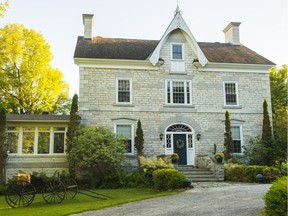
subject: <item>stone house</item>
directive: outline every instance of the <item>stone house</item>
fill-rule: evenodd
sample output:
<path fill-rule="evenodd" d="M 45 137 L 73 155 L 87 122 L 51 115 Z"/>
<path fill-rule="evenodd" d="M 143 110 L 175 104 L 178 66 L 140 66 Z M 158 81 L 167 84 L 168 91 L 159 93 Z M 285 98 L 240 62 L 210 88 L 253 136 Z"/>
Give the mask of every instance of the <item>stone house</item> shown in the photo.
<path fill-rule="evenodd" d="M 7 114 L 6 118 L 7 136 L 9 146 L 8 149 L 8 154 L 6 176 L 7 179 L 11 178 L 21 171 L 27 173 L 39 172 L 38 173 L 44 172 L 49 176 L 53 175 L 55 171 L 64 171 L 68 172 L 65 152 L 66 134 L 70 120 L 70 115 L 29 115 Z"/>
<path fill-rule="evenodd" d="M 240 43 L 239 28 L 240 22 L 230 22 L 223 31 L 225 35 L 225 43 L 197 42 L 182 16 L 178 6 L 172 20 L 160 40 L 152 40 L 96 37 L 92 36 L 93 14 L 83 14 L 84 36 L 79 36 L 77 42 L 74 54 L 74 61 L 79 67 L 80 82 L 79 97 L 79 109 L 82 123 L 88 125 L 105 125 L 116 133 L 127 137 L 127 166 L 133 167 L 137 165 L 137 153 L 134 147 L 134 139 L 138 119 L 141 120 L 144 136 L 144 152 L 146 156 L 171 155 L 174 151 L 180 155 L 179 165 L 197 165 L 200 156 L 213 154 L 215 143 L 218 149 L 223 151 L 225 110 L 229 110 L 231 118 L 232 132 L 235 154 L 242 154 L 244 145 L 248 143 L 249 138 L 260 135 L 262 124 L 262 104 L 265 97 L 271 105 L 269 78 L 269 69 L 275 64 Z"/>

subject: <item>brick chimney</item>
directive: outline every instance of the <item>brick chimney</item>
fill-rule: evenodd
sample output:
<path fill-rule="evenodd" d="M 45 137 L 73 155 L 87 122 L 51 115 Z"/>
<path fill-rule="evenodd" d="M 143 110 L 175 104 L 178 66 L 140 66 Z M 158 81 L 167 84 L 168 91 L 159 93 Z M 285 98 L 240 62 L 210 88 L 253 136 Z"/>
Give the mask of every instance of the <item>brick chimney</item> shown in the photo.
<path fill-rule="evenodd" d="M 240 40 L 239 27 L 241 23 L 239 22 L 230 22 L 225 28 L 223 31 L 225 35 L 225 43 L 230 43 L 234 45 L 240 45 Z"/>
<path fill-rule="evenodd" d="M 93 28 L 94 21 L 93 16 L 94 18 L 94 14 L 83 14 L 82 17 L 83 17 L 84 33 L 84 39 L 87 40 L 91 40 L 93 36 L 93 32 L 92 28 Z"/>

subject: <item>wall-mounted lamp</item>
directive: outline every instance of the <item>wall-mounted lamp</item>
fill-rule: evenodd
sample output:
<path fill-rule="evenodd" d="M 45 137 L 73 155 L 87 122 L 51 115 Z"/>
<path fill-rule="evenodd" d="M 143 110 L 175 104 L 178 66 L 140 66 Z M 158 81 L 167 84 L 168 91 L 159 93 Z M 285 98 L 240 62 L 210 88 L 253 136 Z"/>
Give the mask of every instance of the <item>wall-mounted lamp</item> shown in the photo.
<path fill-rule="evenodd" d="M 196 136 L 198 142 L 200 140 L 201 136 L 202 135 L 198 132 Z"/>
<path fill-rule="evenodd" d="M 159 136 L 160 140 L 162 141 L 164 136 L 162 132 L 161 132 Z"/>

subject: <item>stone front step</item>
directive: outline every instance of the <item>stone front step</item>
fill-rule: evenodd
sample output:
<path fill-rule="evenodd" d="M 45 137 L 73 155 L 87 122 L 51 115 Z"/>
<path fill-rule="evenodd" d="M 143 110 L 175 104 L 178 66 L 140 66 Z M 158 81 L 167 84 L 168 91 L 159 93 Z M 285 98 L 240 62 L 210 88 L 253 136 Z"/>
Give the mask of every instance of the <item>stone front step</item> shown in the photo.
<path fill-rule="evenodd" d="M 185 174 L 186 178 L 190 179 L 193 182 L 218 182 L 219 180 L 214 176 L 213 172 L 207 169 L 202 169 L 196 168 L 193 166 L 177 166 L 176 164 L 175 168 L 177 169 L 184 174 Z"/>

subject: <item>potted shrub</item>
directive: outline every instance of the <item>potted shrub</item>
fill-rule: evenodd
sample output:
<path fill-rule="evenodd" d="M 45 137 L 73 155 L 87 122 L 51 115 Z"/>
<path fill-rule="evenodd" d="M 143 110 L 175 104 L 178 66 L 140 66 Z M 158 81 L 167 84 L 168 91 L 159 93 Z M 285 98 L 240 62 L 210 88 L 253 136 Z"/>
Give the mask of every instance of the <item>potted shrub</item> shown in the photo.
<path fill-rule="evenodd" d="M 177 163 L 179 159 L 179 155 L 177 153 L 173 153 L 171 156 L 171 160 L 173 164 L 176 164 Z"/>
<path fill-rule="evenodd" d="M 215 156 L 215 160 L 216 158 L 217 163 L 222 163 L 224 158 L 224 153 L 222 152 L 217 153 Z"/>

